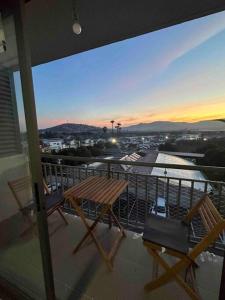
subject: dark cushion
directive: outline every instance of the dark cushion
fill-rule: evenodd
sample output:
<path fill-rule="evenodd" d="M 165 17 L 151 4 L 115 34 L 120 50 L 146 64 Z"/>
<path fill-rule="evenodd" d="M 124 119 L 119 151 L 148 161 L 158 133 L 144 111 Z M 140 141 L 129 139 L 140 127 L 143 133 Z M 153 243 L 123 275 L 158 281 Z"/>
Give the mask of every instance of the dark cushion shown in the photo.
<path fill-rule="evenodd" d="M 147 217 L 144 229 L 143 238 L 144 241 L 150 242 L 169 249 L 174 250 L 181 253 L 186 254 L 188 253 L 188 226 L 182 222 L 177 220 L 162 217 L 155 215 L 151 214 L 147 216 Z"/>
<path fill-rule="evenodd" d="M 52 193 L 45 196 L 46 202 L 46 210 L 48 210 L 52 208 L 57 205 L 62 204 L 64 200 L 63 195 L 61 190 L 57 190 L 59 191 L 56 191 Z"/>

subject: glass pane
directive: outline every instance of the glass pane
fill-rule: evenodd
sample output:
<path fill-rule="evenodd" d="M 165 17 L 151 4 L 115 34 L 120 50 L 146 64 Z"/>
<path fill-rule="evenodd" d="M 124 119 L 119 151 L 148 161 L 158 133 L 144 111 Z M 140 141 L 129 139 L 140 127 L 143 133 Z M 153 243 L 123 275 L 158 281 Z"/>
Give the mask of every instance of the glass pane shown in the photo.
<path fill-rule="evenodd" d="M 3 50 L 5 50 L 0 52 L 0 196 L 0 272 L 2 279 L 7 280 L 10 284 L 11 288 L 7 293 L 11 294 L 13 286 L 35 299 L 46 299 L 38 232 L 35 225 L 36 221 L 36 217 L 34 199 L 30 181 L 29 154 L 24 114 L 23 109 L 23 101 L 21 89 L 20 74 L 18 66 L 16 40 L 15 35 L 13 18 L 10 16 L 5 17 L 3 12 L 0 31 L 5 30 L 0 36 L 5 38 Z M 0 277 L 0 299 L 1 297 L 1 279 Z"/>

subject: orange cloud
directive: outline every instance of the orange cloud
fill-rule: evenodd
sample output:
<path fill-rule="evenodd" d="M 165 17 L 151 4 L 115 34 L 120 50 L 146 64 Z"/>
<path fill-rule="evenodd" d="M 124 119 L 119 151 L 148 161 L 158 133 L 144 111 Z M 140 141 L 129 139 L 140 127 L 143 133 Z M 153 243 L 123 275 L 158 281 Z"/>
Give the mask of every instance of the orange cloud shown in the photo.
<path fill-rule="evenodd" d="M 132 112 L 132 116 L 122 115 L 120 117 L 117 121 L 121 122 L 125 126 L 131 125 L 139 123 L 147 123 L 155 121 L 179 121 L 194 122 L 204 120 L 210 120 L 220 118 L 225 118 L 225 98 L 220 99 L 210 99 L 203 102 L 197 101 L 191 104 L 178 105 L 167 108 L 154 110 L 154 113 L 147 112 L 133 113 Z M 96 119 L 95 124 L 101 126 L 108 125 L 107 122 L 98 122 Z"/>
<path fill-rule="evenodd" d="M 197 121 L 214 119 L 219 118 L 224 118 L 225 116 L 225 99 L 220 100 L 212 101 L 201 103 L 196 102 L 192 104 L 180 106 L 170 109 L 169 109 L 161 114 L 161 117 L 172 121 L 182 121 L 193 122 Z"/>

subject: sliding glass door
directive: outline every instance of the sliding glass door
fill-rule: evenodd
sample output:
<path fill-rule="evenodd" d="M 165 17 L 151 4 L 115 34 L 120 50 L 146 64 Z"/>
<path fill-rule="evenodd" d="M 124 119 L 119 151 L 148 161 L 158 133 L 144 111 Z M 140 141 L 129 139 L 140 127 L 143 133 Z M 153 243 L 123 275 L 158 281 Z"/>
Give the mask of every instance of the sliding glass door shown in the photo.
<path fill-rule="evenodd" d="M 29 62 L 29 55 L 27 51 L 24 34 L 23 1 L 18 1 L 18 5 L 9 8 L 5 6 L 0 7 L 0 290 L 3 283 L 10 283 L 10 288 L 6 293 L 14 293 L 25 294 L 34 299 L 54 299 L 54 287 L 53 283 L 45 209 L 43 202 L 42 181 L 40 167 L 34 168 L 38 163 L 38 152 L 36 124 L 34 101 L 32 94 L 33 89 L 31 72 Z"/>

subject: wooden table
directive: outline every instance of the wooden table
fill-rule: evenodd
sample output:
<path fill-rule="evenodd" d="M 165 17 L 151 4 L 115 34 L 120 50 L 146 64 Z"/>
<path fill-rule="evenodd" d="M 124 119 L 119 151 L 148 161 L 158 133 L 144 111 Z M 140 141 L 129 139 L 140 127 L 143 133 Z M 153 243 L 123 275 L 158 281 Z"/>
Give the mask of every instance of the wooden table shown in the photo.
<path fill-rule="evenodd" d="M 81 218 L 87 230 L 86 234 L 84 236 L 81 240 L 76 247 L 73 252 L 76 253 L 88 236 L 91 236 L 95 244 L 101 255 L 105 261 L 109 269 L 112 270 L 113 266 L 113 259 L 119 246 L 121 239 L 126 236 L 123 228 L 116 217 L 112 209 L 113 205 L 127 186 L 128 182 L 124 180 L 120 180 L 116 179 L 103 177 L 99 176 L 91 176 L 78 184 L 73 186 L 67 190 L 64 194 L 65 199 L 70 202 L 75 209 L 77 213 Z M 113 220 L 120 230 L 120 236 L 116 240 L 113 245 L 109 253 L 107 254 L 93 232 L 98 222 L 102 219 L 105 214 L 109 214 L 109 227 L 111 228 Z M 88 200 L 101 205 L 101 209 L 99 214 L 96 219 L 90 227 L 80 204 L 82 199 Z"/>

